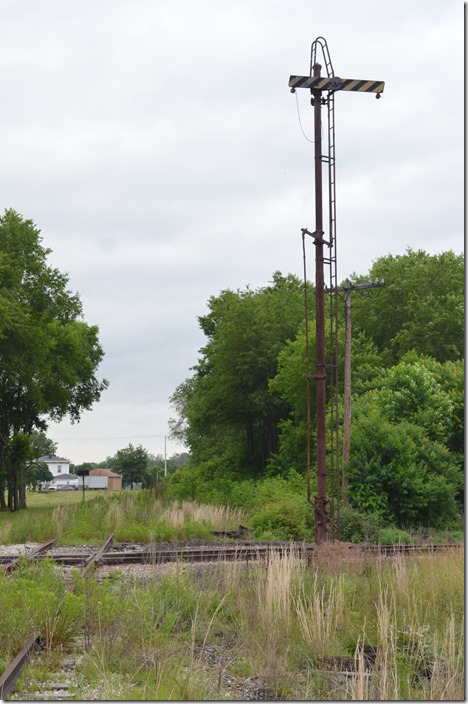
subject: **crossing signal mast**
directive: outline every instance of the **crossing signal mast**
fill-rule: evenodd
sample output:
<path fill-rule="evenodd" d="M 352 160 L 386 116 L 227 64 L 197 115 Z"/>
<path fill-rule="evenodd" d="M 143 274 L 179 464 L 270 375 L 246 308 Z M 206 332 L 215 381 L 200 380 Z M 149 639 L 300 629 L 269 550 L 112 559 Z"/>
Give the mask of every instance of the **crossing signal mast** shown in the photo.
<path fill-rule="evenodd" d="M 334 537 L 337 527 L 335 512 L 339 489 L 338 422 L 338 298 L 336 234 L 335 147 L 335 127 L 334 96 L 337 91 L 352 91 L 374 93 L 379 99 L 384 89 L 384 82 L 380 81 L 340 78 L 335 76 L 326 40 L 319 36 L 311 45 L 310 76 L 290 76 L 289 83 L 292 94 L 299 88 L 309 89 L 312 96 L 311 103 L 314 109 L 315 215 L 315 229 L 312 233 L 306 228 L 302 228 L 305 288 L 306 330 L 307 438 L 307 501 L 314 506 L 316 534 L 316 543 L 328 541 L 330 526 Z M 315 374 L 310 374 L 306 259 L 306 237 L 311 237 L 315 248 L 316 357 Z M 315 380 L 316 396 L 317 495 L 311 500 L 311 431 L 310 392 L 311 380 Z M 322 177 L 323 163 L 328 166 L 328 232 L 326 239 L 323 222 L 323 206 Z M 326 154 L 322 153 L 322 106 L 327 108 L 328 130 L 328 148 Z M 330 442 L 327 468 L 326 435 L 326 396 L 327 380 L 329 387 Z M 327 363 L 325 336 L 325 292 L 328 296 L 330 332 Z M 317 62 L 317 51 L 321 48 L 327 76 L 321 76 L 322 65 Z M 324 265 L 328 265 L 329 285 L 325 286 Z"/>

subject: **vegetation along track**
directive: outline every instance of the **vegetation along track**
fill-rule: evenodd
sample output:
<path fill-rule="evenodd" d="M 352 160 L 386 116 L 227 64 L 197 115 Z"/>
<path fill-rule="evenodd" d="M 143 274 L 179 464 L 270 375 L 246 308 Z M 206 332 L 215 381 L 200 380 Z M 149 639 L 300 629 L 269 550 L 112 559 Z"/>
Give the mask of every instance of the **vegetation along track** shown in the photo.
<path fill-rule="evenodd" d="M 50 556 L 58 564 L 77 567 L 84 576 L 90 573 L 93 565 L 119 565 L 138 564 L 155 565 L 176 562 L 194 563 L 224 561 L 246 561 L 267 560 L 274 555 L 285 556 L 293 553 L 298 556 L 313 561 L 316 545 L 303 543 L 254 543 L 247 541 L 239 541 L 235 543 L 216 543 L 193 547 L 187 544 L 165 545 L 155 544 L 148 546 L 125 544 L 112 545 L 113 537 L 111 534 L 98 549 L 73 552 L 69 549 L 56 549 L 51 553 L 55 541 L 51 540 L 24 555 L 24 559 L 38 561 Z M 366 545 L 345 544 L 339 543 L 352 558 L 359 552 L 364 558 L 366 554 L 387 557 L 402 555 L 420 555 L 460 548 L 460 543 L 433 544 Z M 0 678 L 0 698 L 5 700 L 20 676 L 23 667 L 37 650 L 40 650 L 43 639 L 40 633 L 35 632 L 30 635 L 22 649 L 10 663 Z M 39 698 L 71 698 L 67 693 L 67 684 L 56 683 L 52 686 L 52 691 L 44 692 Z M 6 573 L 12 572 L 19 563 L 19 557 L 12 555 L 2 555 L 0 566 Z M 329 549 L 334 550 L 331 543 Z"/>
<path fill-rule="evenodd" d="M 28 638 L 22 649 L 8 665 L 2 675 L 0 675 L 0 699 L 6 701 L 9 693 L 14 687 L 21 674 L 22 669 L 34 653 L 41 648 L 42 638 L 41 633 L 34 632 Z M 85 577 L 94 565 L 98 564 L 107 550 L 109 550 L 113 540 L 113 535 L 112 533 L 100 547 L 81 557 L 81 572 Z M 46 557 L 56 540 L 51 540 L 23 556 L 27 560 L 36 560 L 42 557 Z M 18 557 L 11 559 L 7 558 L 6 562 L 0 565 L 6 573 L 9 573 L 17 567 L 20 561 Z M 49 699 L 56 698 L 56 692 L 52 693 L 47 693 L 45 698 Z M 61 609 L 63 602 L 63 598 L 58 607 L 57 612 Z M 67 698 L 65 695 L 61 698 Z"/>
<path fill-rule="evenodd" d="M 194 563 L 198 562 L 255 560 L 266 558 L 270 556 L 294 553 L 300 557 L 312 558 L 317 545 L 310 543 L 291 542 L 263 543 L 255 543 L 244 541 L 234 543 L 206 544 L 202 546 L 190 547 L 187 543 L 162 546 L 156 543 L 146 546 L 131 544 L 113 544 L 111 535 L 99 549 L 88 552 L 77 552 L 65 548 L 59 552 L 49 553 L 54 541 L 50 541 L 24 556 L 28 559 L 37 561 L 49 557 L 59 564 L 72 566 L 85 564 L 84 569 L 89 569 L 93 564 L 122 565 L 131 563 L 150 564 L 160 564 L 180 561 Z M 459 548 L 461 543 L 377 545 L 373 544 L 349 544 L 345 546 L 350 555 L 358 551 L 367 554 L 386 556 L 399 555 L 414 555 L 432 553 Z M 18 562 L 18 557 L 13 555 L 3 555 L 0 559 L 0 567 L 7 571 L 11 570 Z"/>

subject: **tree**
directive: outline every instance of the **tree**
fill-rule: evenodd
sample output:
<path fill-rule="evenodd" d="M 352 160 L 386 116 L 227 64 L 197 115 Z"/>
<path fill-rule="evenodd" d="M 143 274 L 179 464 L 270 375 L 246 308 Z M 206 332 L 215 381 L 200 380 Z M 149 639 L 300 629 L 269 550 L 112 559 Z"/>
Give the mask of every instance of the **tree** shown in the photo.
<path fill-rule="evenodd" d="M 52 480 L 53 479 L 53 475 L 49 469 L 47 464 L 43 462 L 31 461 L 26 468 L 26 484 L 30 487 L 35 490 L 42 485 Z"/>
<path fill-rule="evenodd" d="M 463 333 L 463 259 L 449 251 L 436 256 L 409 250 L 402 256 L 377 259 L 369 275 L 352 277 L 355 282 L 385 279 L 385 287 L 362 291 L 353 301 L 352 362 L 353 413 L 351 450 L 355 455 L 350 468 L 351 504 L 366 511 L 378 506 L 390 520 L 416 522 L 454 516 L 461 496 L 461 460 L 464 440 Z M 272 474 L 287 476 L 293 470 L 303 475 L 306 467 L 306 352 L 305 348 L 303 284 L 294 277 L 275 274 L 272 285 L 255 291 L 223 291 L 208 301 L 209 313 L 198 320 L 207 340 L 191 376 L 178 387 L 171 399 L 179 417 L 171 422 L 172 433 L 191 448 L 190 468 L 176 477 L 179 491 L 219 493 L 225 484 Z M 339 349 L 340 385 L 343 377 L 343 306 L 339 306 Z M 311 437 L 313 445 L 315 405 L 311 403 Z M 313 329 L 310 325 L 310 350 L 314 347 Z"/>
<path fill-rule="evenodd" d="M 463 484 L 463 474 L 456 453 L 451 452 L 450 444 L 457 412 L 448 386 L 441 383 L 432 369 L 438 369 L 440 375 L 444 366 L 428 358 L 419 358 L 413 352 L 398 364 L 383 371 L 381 379 L 373 389 L 356 398 L 353 419 L 352 451 L 350 481 L 350 491 L 353 505 L 366 511 L 380 511 L 387 518 L 401 525 L 433 524 L 455 517 L 459 508 L 457 504 Z"/>
<path fill-rule="evenodd" d="M 396 423 L 389 421 L 371 399 L 360 399 L 356 404 L 356 414 L 351 441 L 351 452 L 349 493 L 351 505 L 367 513 L 378 513 L 387 521 L 394 522 L 401 527 L 424 525 L 442 525 L 444 521 L 456 518 L 459 508 L 456 502 L 456 496 L 463 482 L 463 476 L 447 448 L 427 436 L 425 429 L 406 420 Z"/>
<path fill-rule="evenodd" d="M 355 283 L 364 280 L 385 279 L 385 286 L 377 290 L 363 291 L 353 301 L 353 326 L 356 333 L 362 332 L 375 343 L 379 351 L 387 357 L 387 364 L 395 364 L 404 354 L 413 350 L 418 354 L 430 356 L 441 362 L 463 358 L 464 352 L 464 255 L 457 255 L 450 251 L 432 256 L 421 250 L 415 251 L 408 249 L 404 255 L 380 257 L 374 264 L 366 276 L 352 276 Z"/>
<path fill-rule="evenodd" d="M 381 387 L 375 394 L 375 400 L 383 415 L 391 422 L 397 424 L 406 420 L 423 428 L 431 439 L 443 443 L 447 441 L 450 427 L 452 423 L 453 405 L 449 395 L 440 385 L 434 375 L 423 362 L 415 361 L 411 363 L 403 361 L 388 369 Z"/>
<path fill-rule="evenodd" d="M 13 210 L 6 210 L 0 222 L 0 507 L 6 507 L 5 489 L 8 489 L 8 505 L 11 510 L 26 507 L 24 467 L 16 454 L 14 459 L 8 443 L 20 433 L 29 437 L 33 430 L 45 431 L 48 419 L 60 420 L 67 416 L 74 422 L 78 422 L 83 410 L 91 408 L 108 384 L 106 380 L 99 381 L 95 373 L 104 353 L 98 341 L 98 327 L 86 325 L 82 318 L 82 307 L 79 297 L 68 289 L 68 276 L 46 264 L 50 251 L 42 246 L 40 233 L 31 220 L 25 220 Z"/>
<path fill-rule="evenodd" d="M 55 456 L 57 452 L 57 443 L 50 439 L 46 435 L 43 431 L 33 430 L 30 435 L 33 449 L 36 458 L 47 456 Z"/>
<path fill-rule="evenodd" d="M 141 445 L 134 447 L 131 443 L 127 447 L 117 451 L 116 455 L 111 460 L 111 467 L 116 471 L 122 475 L 124 485 L 130 485 L 133 490 L 133 483 L 143 483 L 148 465 L 148 453 Z"/>
<path fill-rule="evenodd" d="M 77 474 L 78 471 L 88 471 L 88 472 L 94 469 L 98 468 L 98 464 L 93 462 L 86 462 L 76 465 L 71 464 L 70 469 L 73 473 Z"/>
<path fill-rule="evenodd" d="M 278 449 L 278 429 L 280 421 L 289 414 L 289 406 L 278 396 L 269 390 L 269 381 L 276 375 L 278 355 L 288 340 L 293 340 L 304 317 L 303 286 L 297 278 L 291 275 L 284 277 L 276 271 L 271 285 L 255 291 L 222 291 L 219 296 L 210 298 L 208 302 L 209 313 L 199 318 L 200 326 L 207 339 L 206 345 L 200 350 L 201 356 L 194 370 L 194 375 L 178 386 L 171 400 L 180 418 L 171 422 L 172 434 L 182 439 L 190 447 L 193 462 L 199 463 L 222 457 L 225 469 L 241 476 L 260 475 L 265 471 L 268 460 Z"/>

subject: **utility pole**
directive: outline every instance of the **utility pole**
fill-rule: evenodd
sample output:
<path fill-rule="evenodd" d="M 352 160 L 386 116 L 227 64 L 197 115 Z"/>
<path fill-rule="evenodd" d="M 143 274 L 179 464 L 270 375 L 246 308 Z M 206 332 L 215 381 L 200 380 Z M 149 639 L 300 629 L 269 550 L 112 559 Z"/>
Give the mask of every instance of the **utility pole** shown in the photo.
<path fill-rule="evenodd" d="M 351 355 L 352 351 L 351 342 L 352 327 L 351 316 L 351 291 L 365 289 L 380 287 L 384 286 L 384 280 L 376 280 L 372 282 L 353 284 L 347 278 L 344 285 L 336 288 L 336 292 L 344 292 L 345 312 L 345 343 L 344 366 L 344 407 L 343 430 L 342 457 L 342 466 L 341 501 L 344 506 L 348 505 L 348 481 L 350 457 L 351 421 L 352 399 L 351 366 Z"/>
<path fill-rule="evenodd" d="M 167 474 L 167 459 L 166 446 L 166 442 L 167 436 L 164 436 L 164 476 L 168 475 Z"/>
<path fill-rule="evenodd" d="M 325 344 L 324 282 L 324 245 L 328 246 L 329 250 L 327 260 L 334 263 L 336 270 L 335 235 L 334 131 L 334 93 L 341 90 L 376 93 L 376 97 L 380 98 L 384 88 L 384 82 L 335 78 L 326 42 L 323 37 L 319 37 L 312 43 L 310 76 L 290 76 L 289 85 L 293 94 L 298 87 L 309 89 L 312 95 L 311 103 L 314 109 L 315 232 L 311 233 L 306 228 L 302 229 L 303 238 L 306 233 L 313 238 L 315 250 L 316 332 L 316 365 L 315 374 L 306 373 L 307 386 L 312 378 L 316 379 L 317 479 L 317 493 L 313 503 L 315 516 L 316 540 L 317 544 L 328 540 L 328 524 L 332 518 L 333 507 L 327 495 L 326 442 L 326 400 L 327 366 L 337 368 L 337 360 L 332 360 L 332 364 L 326 365 Z M 324 239 L 322 193 L 322 162 L 328 163 L 329 175 L 333 169 L 333 177 L 329 179 L 330 234 L 328 241 Z M 324 157 L 322 153 L 322 129 L 321 110 L 322 104 L 328 105 L 329 127 L 328 133 L 329 155 Z M 318 46 L 322 47 L 328 77 L 321 77 L 321 65 L 315 60 Z M 309 493 L 310 479 L 309 449 L 308 451 L 308 501 L 312 503 Z M 322 92 L 326 92 L 327 98 L 322 98 Z M 329 152 L 331 142 L 333 154 Z M 311 413 L 308 407 L 307 412 L 309 418 Z M 309 404 L 309 390 L 307 396 Z"/>

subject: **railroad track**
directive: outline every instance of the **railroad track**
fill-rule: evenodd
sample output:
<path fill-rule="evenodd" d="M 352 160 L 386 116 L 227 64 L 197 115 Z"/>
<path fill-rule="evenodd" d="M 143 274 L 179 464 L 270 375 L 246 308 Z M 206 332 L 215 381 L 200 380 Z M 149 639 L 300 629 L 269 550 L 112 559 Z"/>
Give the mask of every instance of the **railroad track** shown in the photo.
<path fill-rule="evenodd" d="M 80 554 L 65 552 L 50 554 L 55 541 L 50 540 L 24 556 L 28 560 L 35 561 L 50 557 L 58 564 L 78 566 L 83 575 L 88 576 L 93 565 L 158 564 L 177 562 L 197 563 L 223 561 L 249 561 L 266 560 L 276 555 L 282 556 L 293 555 L 313 561 L 316 548 L 315 544 L 297 543 L 256 543 L 244 542 L 240 544 L 215 544 L 208 546 L 192 548 L 186 546 L 169 548 L 155 545 L 138 549 L 123 549 L 119 546 L 113 546 L 113 534 L 99 548 Z M 361 545 L 347 544 L 350 558 L 359 551 L 373 555 L 389 557 L 400 555 L 417 555 L 428 554 L 461 548 L 462 543 L 440 544 Z M 0 677 L 0 699 L 5 700 L 19 678 L 22 669 L 31 657 L 41 646 L 41 633 L 33 633 Z M 19 557 L 4 555 L 0 567 L 9 574 L 19 564 Z"/>
<path fill-rule="evenodd" d="M 9 664 L 0 678 L 0 700 L 6 701 L 9 693 L 14 687 L 21 674 L 22 669 L 36 651 L 40 650 L 42 638 L 40 633 L 35 632 L 29 637 L 21 650 Z M 88 575 L 93 565 L 98 564 L 107 550 L 109 550 L 113 540 L 113 534 L 111 534 L 101 546 L 87 555 L 81 557 L 81 572 L 84 576 Z M 25 559 L 33 561 L 46 557 L 48 552 L 56 541 L 51 540 L 25 555 Z M 19 563 L 19 557 L 0 565 L 6 573 L 10 573 Z M 59 612 L 64 600 L 58 606 L 57 612 Z"/>
<path fill-rule="evenodd" d="M 185 546 L 176 546 L 171 548 L 154 545 L 137 549 L 123 549 L 118 546 L 112 547 L 112 535 L 99 549 L 81 554 L 65 551 L 52 554 L 48 553 L 54 541 L 44 544 L 29 554 L 25 555 L 26 559 L 39 560 L 49 557 L 59 564 L 72 566 L 85 564 L 86 570 L 90 569 L 93 564 L 161 564 L 180 561 L 192 563 L 200 562 L 253 560 L 264 559 L 274 555 L 288 555 L 293 553 L 299 557 L 313 558 L 316 545 L 306 543 L 267 543 L 215 544 L 208 546 L 192 548 Z M 447 543 L 443 544 L 400 544 L 396 545 L 346 544 L 350 555 L 357 552 L 386 556 L 399 555 L 415 555 L 439 552 L 462 547 L 462 543 Z M 18 563 L 19 557 L 4 555 L 1 559 L 0 567 L 9 572 Z"/>
<path fill-rule="evenodd" d="M 36 558 L 40 555 L 48 551 L 55 543 L 55 539 L 49 541 L 38 547 L 30 553 L 25 556 L 27 560 L 32 560 Z M 0 567 L 7 573 L 14 569 L 19 563 L 20 557 L 17 556 L 8 558 L 5 564 L 1 563 Z"/>

